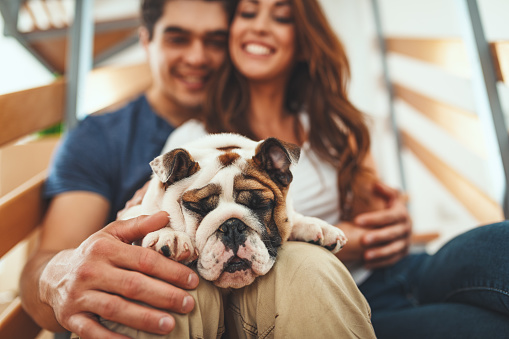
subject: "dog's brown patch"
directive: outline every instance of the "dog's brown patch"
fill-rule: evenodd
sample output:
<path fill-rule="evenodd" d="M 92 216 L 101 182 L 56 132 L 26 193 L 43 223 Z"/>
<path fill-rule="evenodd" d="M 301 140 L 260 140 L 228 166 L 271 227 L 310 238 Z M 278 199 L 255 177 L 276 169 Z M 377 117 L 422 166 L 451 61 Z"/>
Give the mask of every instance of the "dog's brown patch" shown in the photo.
<path fill-rule="evenodd" d="M 211 211 L 216 208 L 219 202 L 219 195 L 221 194 L 222 190 L 221 186 L 216 184 L 210 184 L 205 187 L 191 190 L 186 192 L 182 197 L 183 205 L 188 209 L 192 211 L 197 213 L 203 217 Z"/>
<path fill-rule="evenodd" d="M 229 166 L 235 162 L 239 157 L 240 159 L 240 155 L 236 153 L 227 151 L 228 152 L 226 152 L 219 156 L 219 160 L 222 166 L 225 167 Z"/>
<path fill-rule="evenodd" d="M 247 162 L 243 172 L 247 179 L 252 178 L 259 183 L 258 185 L 265 187 L 271 191 L 274 197 L 275 206 L 272 215 L 273 223 L 280 235 L 283 241 L 287 240 L 290 234 L 291 227 L 289 223 L 288 216 L 286 212 L 286 198 L 288 191 L 288 186 L 282 186 L 273 181 L 263 168 L 261 168 L 257 159 L 249 159 Z M 238 185 L 241 186 L 241 180 Z"/>
<path fill-rule="evenodd" d="M 286 223 L 278 223 L 283 218 L 275 214 L 286 212 L 285 200 L 280 199 L 280 190 L 274 183 L 270 184 L 265 181 L 266 177 L 257 176 L 257 172 L 253 170 L 247 171 L 252 175 L 241 174 L 236 176 L 234 180 L 234 198 L 236 203 L 243 205 L 249 208 L 256 217 L 265 227 L 266 233 L 262 233 L 262 239 L 266 246 L 271 256 L 277 256 L 277 249 L 282 243 L 281 232 L 285 237 L 289 225 L 286 217 Z"/>
<path fill-rule="evenodd" d="M 209 184 L 204 187 L 195 189 L 185 192 L 183 196 L 182 197 L 183 200 L 196 202 L 202 199 L 212 195 L 220 195 L 222 191 L 222 187 L 220 185 L 216 184 Z"/>
<path fill-rule="evenodd" d="M 199 171 L 200 167 L 198 163 L 194 161 L 192 157 L 186 149 L 175 149 L 155 159 L 150 164 L 153 171 L 165 185 L 162 186 L 166 189 L 170 185 L 176 182 L 192 175 Z"/>

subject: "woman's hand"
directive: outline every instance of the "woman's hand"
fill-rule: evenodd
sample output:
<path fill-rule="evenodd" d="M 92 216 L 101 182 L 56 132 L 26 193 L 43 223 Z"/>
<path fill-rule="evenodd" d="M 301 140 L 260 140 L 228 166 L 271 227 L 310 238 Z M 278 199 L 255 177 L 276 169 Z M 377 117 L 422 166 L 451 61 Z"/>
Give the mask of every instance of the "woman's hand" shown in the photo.
<path fill-rule="evenodd" d="M 385 200 L 385 208 L 377 211 L 362 213 L 355 217 L 353 222 L 345 222 L 338 225 L 345 233 L 348 238 L 348 243 L 343 250 L 338 253 L 338 258 L 346 262 L 353 261 L 358 261 L 363 262 L 365 267 L 370 269 L 384 267 L 394 264 L 407 254 L 409 249 L 412 224 L 406 205 L 407 199 L 406 195 L 402 194 L 397 190 L 389 187 L 380 182 L 376 182 L 373 187 L 374 193 Z"/>

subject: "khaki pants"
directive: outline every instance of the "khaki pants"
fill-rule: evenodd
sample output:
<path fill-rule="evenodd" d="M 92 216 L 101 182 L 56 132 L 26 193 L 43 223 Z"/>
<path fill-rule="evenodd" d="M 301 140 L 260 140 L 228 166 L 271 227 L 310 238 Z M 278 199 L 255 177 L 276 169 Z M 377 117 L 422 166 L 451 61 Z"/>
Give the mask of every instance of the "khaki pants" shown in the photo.
<path fill-rule="evenodd" d="M 194 310 L 189 315 L 172 314 L 176 321 L 176 329 L 166 337 L 145 333 L 114 323 L 103 321 L 103 325 L 119 333 L 135 338 L 221 338 L 227 326 L 226 338 L 375 338 L 374 332 L 370 321 L 370 308 L 343 264 L 328 251 L 318 246 L 299 242 L 286 242 L 280 250 L 276 263 L 268 274 L 257 278 L 253 284 L 238 290 L 227 291 L 217 288 L 210 282 L 201 280 L 197 289 L 190 292 L 196 301 Z"/>

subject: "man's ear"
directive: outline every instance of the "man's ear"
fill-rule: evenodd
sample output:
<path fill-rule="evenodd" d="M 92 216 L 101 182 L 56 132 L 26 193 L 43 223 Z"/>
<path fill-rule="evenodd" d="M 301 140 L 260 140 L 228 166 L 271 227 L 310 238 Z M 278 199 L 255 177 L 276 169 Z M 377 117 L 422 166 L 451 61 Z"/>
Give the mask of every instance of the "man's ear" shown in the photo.
<path fill-rule="evenodd" d="M 198 162 L 195 162 L 187 151 L 183 149 L 175 149 L 157 157 L 149 163 L 154 173 L 163 184 L 170 185 L 176 182 L 192 175 L 200 169 Z"/>
<path fill-rule="evenodd" d="M 284 142 L 275 138 L 268 138 L 258 145 L 256 149 L 256 153 L 253 157 L 254 162 L 265 171 L 268 173 L 271 179 L 283 186 L 288 186 L 294 178 L 290 170 L 290 165 L 293 163 L 297 163 L 300 156 L 300 148 L 296 145 Z"/>
<path fill-rule="evenodd" d="M 139 40 L 142 46 L 145 50 L 148 48 L 148 44 L 150 43 L 149 32 L 147 28 L 143 26 L 140 26 L 138 30 L 138 34 Z"/>

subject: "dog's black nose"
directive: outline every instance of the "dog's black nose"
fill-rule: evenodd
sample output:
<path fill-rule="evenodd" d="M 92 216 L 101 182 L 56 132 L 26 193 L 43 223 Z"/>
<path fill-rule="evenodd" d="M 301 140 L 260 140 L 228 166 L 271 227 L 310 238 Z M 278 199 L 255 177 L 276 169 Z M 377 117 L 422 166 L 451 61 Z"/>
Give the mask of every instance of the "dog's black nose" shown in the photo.
<path fill-rule="evenodd" d="M 247 225 L 240 220 L 236 218 L 231 218 L 226 221 L 219 227 L 218 231 L 222 234 L 222 238 L 223 242 L 226 246 L 230 248 L 236 253 L 238 249 L 239 245 L 243 244 L 246 239 L 246 234 L 245 230 L 247 229 Z"/>

